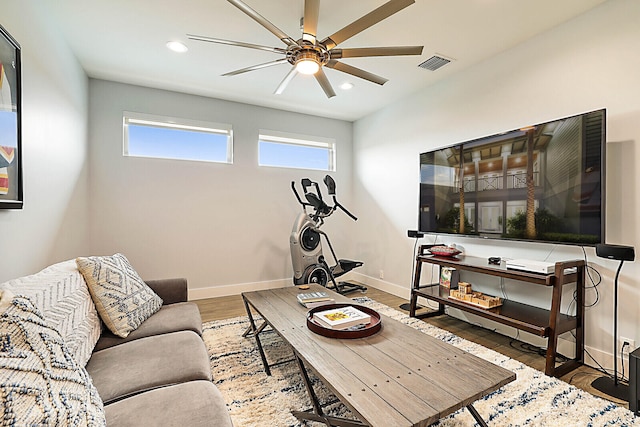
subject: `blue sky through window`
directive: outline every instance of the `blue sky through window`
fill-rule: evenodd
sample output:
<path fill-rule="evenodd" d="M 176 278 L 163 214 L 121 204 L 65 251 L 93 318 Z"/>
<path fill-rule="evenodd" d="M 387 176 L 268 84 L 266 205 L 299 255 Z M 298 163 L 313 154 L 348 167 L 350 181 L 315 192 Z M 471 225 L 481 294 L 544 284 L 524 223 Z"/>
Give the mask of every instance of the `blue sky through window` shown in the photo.
<path fill-rule="evenodd" d="M 260 155 L 259 163 L 263 166 L 272 166 L 298 168 L 320 170 L 331 170 L 330 163 L 330 153 L 328 148 L 324 147 L 316 147 L 273 142 L 267 141 L 260 141 L 259 151 Z"/>
<path fill-rule="evenodd" d="M 221 134 L 163 127 L 146 126 L 128 123 L 128 155 L 132 156 L 164 158 L 221 162 L 228 163 L 227 148 L 229 136 L 225 134 Z"/>

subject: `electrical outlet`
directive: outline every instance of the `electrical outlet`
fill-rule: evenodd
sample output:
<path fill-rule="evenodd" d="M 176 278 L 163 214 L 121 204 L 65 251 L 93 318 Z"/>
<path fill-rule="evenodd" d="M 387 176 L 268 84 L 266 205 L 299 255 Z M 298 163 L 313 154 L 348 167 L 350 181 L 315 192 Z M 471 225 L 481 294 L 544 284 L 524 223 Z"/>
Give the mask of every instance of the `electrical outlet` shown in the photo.
<path fill-rule="evenodd" d="M 384 270 L 380 269 L 382 270 L 379 270 L 379 277 L 380 279 L 384 279 Z"/>
<path fill-rule="evenodd" d="M 619 338 L 619 343 L 622 355 L 627 355 L 634 350 L 635 350 L 635 341 L 632 339 L 622 337 Z M 629 343 L 626 346 L 625 343 Z"/>

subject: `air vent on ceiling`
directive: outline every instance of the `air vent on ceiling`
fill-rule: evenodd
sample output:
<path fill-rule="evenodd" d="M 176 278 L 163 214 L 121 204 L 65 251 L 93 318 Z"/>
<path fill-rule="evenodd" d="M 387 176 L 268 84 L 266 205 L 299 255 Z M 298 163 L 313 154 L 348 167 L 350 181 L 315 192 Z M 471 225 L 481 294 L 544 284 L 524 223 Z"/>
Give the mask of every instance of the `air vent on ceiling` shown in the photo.
<path fill-rule="evenodd" d="M 434 71 L 451 62 L 453 60 L 437 55 L 435 55 L 418 65 L 420 67 L 432 71 Z"/>

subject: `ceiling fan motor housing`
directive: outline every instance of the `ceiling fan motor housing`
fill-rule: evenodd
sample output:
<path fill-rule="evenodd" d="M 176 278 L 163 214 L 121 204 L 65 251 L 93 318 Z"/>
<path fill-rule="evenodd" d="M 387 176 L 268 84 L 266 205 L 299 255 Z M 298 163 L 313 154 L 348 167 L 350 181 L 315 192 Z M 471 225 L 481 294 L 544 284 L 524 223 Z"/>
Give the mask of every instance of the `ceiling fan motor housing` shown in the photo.
<path fill-rule="evenodd" d="M 287 50 L 287 59 L 293 66 L 302 61 L 313 61 L 317 63 L 321 66 L 325 65 L 330 59 L 330 52 L 321 46 L 302 44 L 298 46 L 290 46 Z"/>

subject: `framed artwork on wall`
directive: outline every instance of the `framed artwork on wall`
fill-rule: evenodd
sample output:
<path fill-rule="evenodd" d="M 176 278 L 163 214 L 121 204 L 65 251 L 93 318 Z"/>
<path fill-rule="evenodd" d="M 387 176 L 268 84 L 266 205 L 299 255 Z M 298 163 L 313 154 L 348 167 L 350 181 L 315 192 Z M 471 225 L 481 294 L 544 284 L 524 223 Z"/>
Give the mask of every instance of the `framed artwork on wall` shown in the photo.
<path fill-rule="evenodd" d="M 21 77 L 20 46 L 4 28 L 0 25 L 0 209 L 22 209 L 23 203 L 22 163 L 21 136 Z"/>

